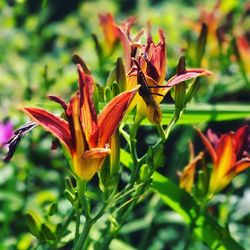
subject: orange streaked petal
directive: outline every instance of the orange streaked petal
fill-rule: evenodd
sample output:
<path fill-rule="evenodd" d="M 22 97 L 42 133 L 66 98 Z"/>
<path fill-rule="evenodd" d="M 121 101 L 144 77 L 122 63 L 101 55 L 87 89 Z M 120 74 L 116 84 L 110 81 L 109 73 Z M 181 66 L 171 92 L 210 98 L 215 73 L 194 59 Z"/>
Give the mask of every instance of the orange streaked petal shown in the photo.
<path fill-rule="evenodd" d="M 81 66 L 79 64 L 77 65 L 79 77 L 79 85 L 80 99 L 81 117 L 82 125 L 86 139 L 90 147 L 90 148 L 95 147 L 96 147 L 97 143 L 98 131 L 97 117 L 95 109 L 93 100 L 94 86 L 94 82 L 91 76 L 86 74 L 83 70 Z"/>
<path fill-rule="evenodd" d="M 231 182 L 234 177 L 246 169 L 250 167 L 250 158 L 245 158 L 239 161 L 234 165 L 229 168 L 228 171 L 223 171 L 223 173 L 219 173 L 217 170 L 212 172 L 210 180 L 210 185 L 209 187 L 210 193 L 216 193 L 223 189 L 225 187 Z"/>
<path fill-rule="evenodd" d="M 232 168 L 236 161 L 236 155 L 234 149 L 234 141 L 233 139 L 234 135 L 233 133 L 229 133 L 221 136 L 217 149 L 217 153 L 218 161 L 216 165 L 215 164 L 214 168 L 217 168 L 213 170 L 216 171 L 218 176 L 218 179 L 223 178 L 224 175 Z"/>
<path fill-rule="evenodd" d="M 169 86 L 171 87 L 187 80 L 192 79 L 198 77 L 211 75 L 212 73 L 210 71 L 202 69 L 189 69 L 185 70 L 182 74 L 176 75 L 175 75 L 170 79 L 168 81 L 167 86 Z"/>
<path fill-rule="evenodd" d="M 191 161 L 184 169 L 182 173 L 180 173 L 180 187 L 184 189 L 188 192 L 191 192 L 193 186 L 197 163 L 201 160 L 204 154 L 202 152 L 193 159 Z"/>
<path fill-rule="evenodd" d="M 99 133 L 98 147 L 102 148 L 107 143 L 122 119 L 126 111 L 134 97 L 140 85 L 137 86 L 137 87 L 129 91 L 122 92 L 122 93 L 112 99 L 105 107 L 98 117 Z"/>
<path fill-rule="evenodd" d="M 130 41 L 126 33 L 121 27 L 117 26 L 117 30 L 121 41 L 123 46 L 124 51 L 125 63 L 125 69 L 127 73 L 130 70 L 132 61 L 131 60 L 131 48 Z"/>
<path fill-rule="evenodd" d="M 84 152 L 82 156 L 84 159 L 93 158 L 97 159 L 98 158 L 102 158 L 106 156 L 111 152 L 109 148 L 95 148 Z"/>
<path fill-rule="evenodd" d="M 26 113 L 29 117 L 40 125 L 46 130 L 50 132 L 60 140 L 70 151 L 74 150 L 71 138 L 71 136 L 68 123 L 63 119 L 52 114 L 42 109 L 36 108 L 23 108 L 22 111 Z"/>
<path fill-rule="evenodd" d="M 148 34 L 147 45 L 145 49 L 146 52 L 148 56 L 150 62 L 156 69 L 159 75 L 159 79 L 157 80 L 153 76 L 153 79 L 157 81 L 160 85 L 162 84 L 165 78 L 166 72 L 166 51 L 165 36 L 163 30 L 159 29 L 159 33 L 160 41 L 155 45 L 152 39 L 151 33 L 150 30 L 150 26 L 148 26 Z M 152 75 L 151 74 L 147 72 L 148 75 L 152 77 Z"/>
<path fill-rule="evenodd" d="M 110 13 L 106 13 L 104 14 L 100 14 L 98 15 L 100 23 L 100 24 L 102 27 L 104 35 L 107 45 L 111 47 L 111 49 L 113 45 L 118 38 L 117 30 L 115 22 L 113 17 Z"/>
<path fill-rule="evenodd" d="M 209 152 L 210 155 L 214 164 L 218 163 L 217 162 L 218 157 L 217 156 L 216 152 L 212 145 L 203 133 L 198 129 L 197 130 L 197 131 L 199 135 L 202 140 L 203 143 Z"/>
<path fill-rule="evenodd" d="M 246 169 L 250 167 L 250 158 L 244 158 L 239 161 L 237 162 L 236 163 L 232 169 L 232 170 L 235 174 L 236 175 L 240 173 Z"/>
<path fill-rule="evenodd" d="M 70 128 L 72 135 L 72 136 L 74 139 L 76 153 L 77 155 L 81 155 L 88 146 L 86 145 L 85 140 L 85 136 L 80 120 L 80 99 L 79 94 L 75 94 L 71 99 L 69 105 L 68 104 L 67 114 L 69 121 Z"/>

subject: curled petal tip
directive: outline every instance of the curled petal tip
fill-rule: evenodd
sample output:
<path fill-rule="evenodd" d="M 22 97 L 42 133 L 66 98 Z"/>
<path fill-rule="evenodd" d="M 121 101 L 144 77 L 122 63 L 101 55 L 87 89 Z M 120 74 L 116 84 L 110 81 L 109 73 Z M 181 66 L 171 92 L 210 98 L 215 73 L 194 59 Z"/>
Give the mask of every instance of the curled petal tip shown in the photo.
<path fill-rule="evenodd" d="M 212 72 L 208 70 L 204 70 L 204 72 L 199 75 L 202 76 L 209 76 L 214 75 L 213 72 Z"/>
<path fill-rule="evenodd" d="M 79 64 L 77 64 L 77 69 L 79 73 L 83 73 L 84 72 L 81 65 Z"/>
<path fill-rule="evenodd" d="M 138 90 L 141 86 L 139 83 L 136 87 L 131 90 L 133 92 L 137 92 Z"/>

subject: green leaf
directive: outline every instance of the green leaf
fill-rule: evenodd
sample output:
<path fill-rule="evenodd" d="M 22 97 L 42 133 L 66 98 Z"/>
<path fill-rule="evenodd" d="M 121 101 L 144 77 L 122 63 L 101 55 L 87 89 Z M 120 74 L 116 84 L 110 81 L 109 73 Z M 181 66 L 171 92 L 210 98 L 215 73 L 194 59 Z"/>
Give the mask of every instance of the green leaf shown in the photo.
<path fill-rule="evenodd" d="M 184 111 L 177 124 L 191 124 L 204 123 L 214 121 L 223 121 L 250 118 L 250 104 L 247 105 L 243 104 L 209 104 L 198 103 L 194 104 L 189 104 L 187 108 Z M 171 119 L 173 115 L 174 111 L 174 105 L 164 104 L 161 105 L 162 115 L 162 125 L 167 125 Z M 144 119 L 141 124 L 144 125 L 153 125 L 147 120 L 149 119 Z M 133 116 L 129 114 L 127 122 L 133 124 Z"/>
<path fill-rule="evenodd" d="M 188 193 L 181 189 L 174 183 L 170 180 L 157 172 L 155 172 L 152 177 L 153 178 L 152 187 L 154 192 L 158 193 L 163 201 L 176 212 L 182 216 L 185 222 L 193 226 L 193 233 L 201 240 L 211 248 L 209 249 L 232 250 L 243 250 L 244 248 L 239 245 L 230 235 L 226 229 L 219 225 L 217 221 L 209 214 L 205 212 L 201 212 L 198 217 L 199 207 L 192 197 Z M 132 166 L 132 160 L 130 154 L 125 151 L 126 150 L 121 149 L 121 163 L 130 169 Z"/>
<path fill-rule="evenodd" d="M 188 224 L 193 224 L 193 233 L 200 239 L 210 247 L 210 249 L 240 250 L 245 248 L 242 247 L 232 238 L 227 230 L 218 224 L 218 222 L 212 216 L 205 212 L 201 212 L 199 216 L 197 216 L 199 208 L 198 206 L 191 196 L 167 178 L 156 172 L 154 173 L 153 178 L 152 186 L 155 192 L 159 194 L 163 201 L 175 211 L 181 215 Z"/>

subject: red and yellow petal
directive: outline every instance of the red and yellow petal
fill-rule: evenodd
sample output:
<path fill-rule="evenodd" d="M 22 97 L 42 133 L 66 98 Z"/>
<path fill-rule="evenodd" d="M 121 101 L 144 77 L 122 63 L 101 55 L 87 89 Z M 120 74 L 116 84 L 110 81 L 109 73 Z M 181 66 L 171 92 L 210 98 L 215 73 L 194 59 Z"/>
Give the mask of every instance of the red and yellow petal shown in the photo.
<path fill-rule="evenodd" d="M 202 69 L 188 69 L 183 72 L 184 73 L 174 75 L 168 82 L 167 85 L 171 87 L 176 85 L 182 82 L 198 77 L 211 75 L 212 73 L 210 71 Z"/>
<path fill-rule="evenodd" d="M 212 159 L 214 165 L 215 164 L 217 163 L 217 158 L 218 160 L 217 154 L 215 150 L 210 142 L 202 132 L 198 129 L 197 130 L 197 131 L 202 141 L 209 153 Z"/>
<path fill-rule="evenodd" d="M 94 82 L 91 76 L 86 74 L 78 63 L 77 68 L 78 66 L 79 82 L 80 104 L 79 110 L 80 109 L 81 111 L 80 116 L 82 123 L 82 125 L 86 139 L 90 147 L 90 148 L 95 147 L 97 146 L 98 130 L 97 117 L 95 109 L 93 100 L 94 86 Z"/>
<path fill-rule="evenodd" d="M 179 176 L 180 176 L 180 187 L 184 189 L 188 192 L 191 192 L 193 186 L 195 175 L 197 163 L 202 159 L 203 155 L 202 151 L 199 155 L 198 155 L 193 159 L 191 161 L 184 169 L 183 172 L 181 172 Z"/>
<path fill-rule="evenodd" d="M 72 97 L 68 106 L 67 113 L 67 114 L 69 121 L 69 125 L 72 136 L 74 143 L 75 149 L 75 153 L 78 155 L 82 155 L 82 154 L 87 147 L 88 150 L 88 145 L 86 145 L 86 140 L 85 135 L 83 131 L 82 125 L 80 119 L 80 98 L 78 93 Z"/>
<path fill-rule="evenodd" d="M 233 138 L 234 134 L 233 133 L 229 133 L 222 136 L 219 142 L 217 149 L 217 163 L 215 164 L 211 174 L 210 180 L 210 184 L 209 189 L 211 193 L 215 193 L 219 191 L 229 184 L 234 175 L 230 175 L 228 174 L 231 170 L 236 161 L 236 155 L 234 149 L 234 142 Z"/>
<path fill-rule="evenodd" d="M 60 140 L 68 149 L 70 151 L 74 150 L 74 149 L 70 132 L 68 122 L 63 119 L 48 112 L 42 109 L 36 108 L 30 108 L 26 107 L 21 110 L 24 112 L 33 120 L 43 127 L 46 130 L 50 132 Z"/>
<path fill-rule="evenodd" d="M 137 87 L 129 91 L 122 92 L 122 93 L 112 99 L 105 107 L 98 117 L 99 132 L 98 147 L 102 149 L 109 140 L 111 136 L 119 125 L 119 124 L 128 108 L 136 93 L 140 86 L 139 84 Z"/>
<path fill-rule="evenodd" d="M 244 149 L 245 143 L 246 143 L 249 129 L 249 127 L 250 126 L 246 125 L 244 126 L 243 126 L 237 130 L 234 136 L 235 142 L 235 147 L 236 155 L 239 156 L 240 156 L 240 153 L 241 155 Z"/>

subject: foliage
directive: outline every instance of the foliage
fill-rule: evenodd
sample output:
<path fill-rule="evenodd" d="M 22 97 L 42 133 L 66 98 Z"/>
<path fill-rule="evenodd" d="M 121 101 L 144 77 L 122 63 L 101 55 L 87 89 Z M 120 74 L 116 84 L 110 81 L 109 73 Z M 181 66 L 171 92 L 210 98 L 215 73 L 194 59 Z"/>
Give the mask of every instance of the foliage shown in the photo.
<path fill-rule="evenodd" d="M 211 128 L 219 134 L 228 134 L 249 123 L 250 113 L 250 76 L 249 5 L 243 1 L 165 1 L 110 1 L 98 0 L 92 1 L 0 0 L 0 50 L 0 112 L 0 152 L 2 158 L 6 157 L 9 148 L 1 139 L 14 134 L 10 149 L 18 146 L 12 159 L 8 163 L 0 161 L 0 223 L 1 227 L 0 249 L 148 249 L 249 249 L 249 169 L 232 179 L 228 185 L 212 197 L 205 196 L 201 191 L 205 184 L 198 180 L 210 179 L 213 164 L 194 128 L 204 130 Z M 87 146 L 78 153 L 77 148 L 69 147 L 53 129 L 54 123 L 44 119 L 35 119 L 41 126 L 27 124 L 14 133 L 12 126 L 18 128 L 30 120 L 19 109 L 26 107 L 37 107 L 41 110 L 46 110 L 68 121 L 59 104 L 47 100 L 46 95 L 56 94 L 70 103 L 70 97 L 78 88 L 77 70 L 74 64 L 78 64 L 79 76 L 85 84 L 86 78 L 91 77 L 95 85 L 95 91 L 87 97 L 90 106 L 91 126 L 95 123 L 94 112 L 106 115 L 105 123 L 98 127 L 101 134 L 105 135 L 105 146 L 94 142 L 88 138 L 88 122 L 84 124 L 82 140 Z M 99 149 L 98 162 L 92 170 L 91 177 L 86 177 L 86 171 L 79 174 L 78 168 L 82 170 L 84 160 L 76 167 L 74 159 L 76 150 L 80 159 L 90 149 Z M 186 191 L 180 187 L 177 175 L 192 163 L 195 159 L 194 188 Z M 249 139 L 245 139 L 244 157 L 249 161 Z M 138 48 L 134 56 L 127 51 L 126 38 L 131 49 Z M 196 161 L 195 155 L 204 150 L 203 158 Z M 34 120 L 34 110 L 25 110 Z M 104 108 L 108 103 L 113 104 L 112 109 Z M 110 26 L 105 28 L 105 22 L 112 20 Z M 131 15 L 136 16 L 136 21 L 127 18 Z M 191 140 L 195 146 L 187 146 Z M 159 27 L 163 30 L 165 37 L 159 31 Z M 127 36 L 126 31 L 131 31 L 131 36 Z M 142 27 L 147 31 L 140 34 Z M 107 12 L 113 13 L 107 18 Z M 54 133 L 56 138 L 47 131 Z M 117 23 L 120 30 L 116 30 Z"/>

